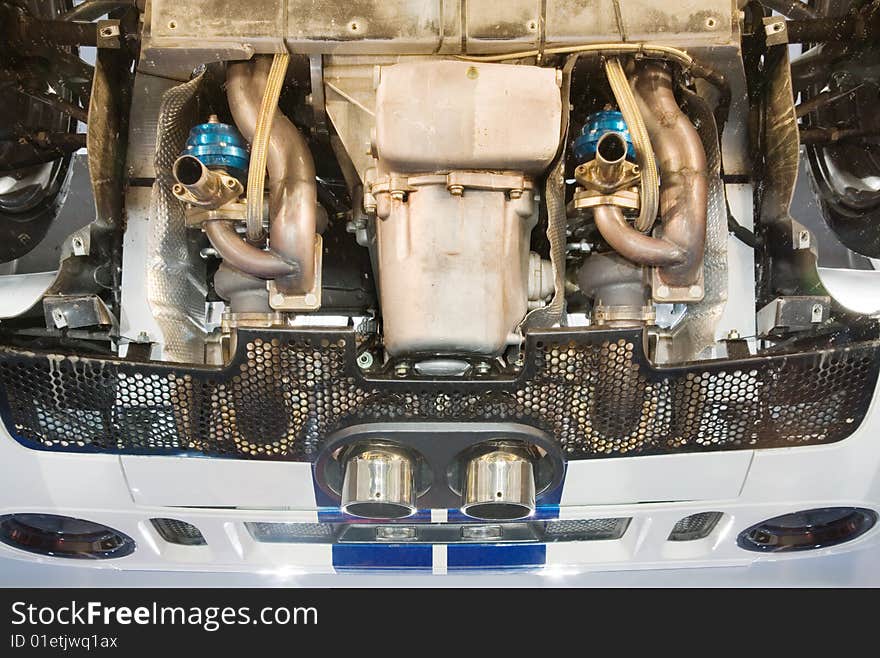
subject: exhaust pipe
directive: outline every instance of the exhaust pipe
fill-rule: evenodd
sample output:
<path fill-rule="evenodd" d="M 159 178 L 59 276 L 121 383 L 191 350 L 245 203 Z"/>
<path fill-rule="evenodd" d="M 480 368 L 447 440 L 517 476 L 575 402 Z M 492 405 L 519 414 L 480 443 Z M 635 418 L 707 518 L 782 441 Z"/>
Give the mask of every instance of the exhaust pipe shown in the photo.
<path fill-rule="evenodd" d="M 417 511 L 414 477 L 415 465 L 412 456 L 405 451 L 395 446 L 380 444 L 355 446 L 344 458 L 344 476 L 342 488 L 342 511 L 350 515 L 372 519 L 396 519 L 408 517 Z"/>
<path fill-rule="evenodd" d="M 463 500 L 461 511 L 470 517 L 490 521 L 515 520 L 529 517 L 535 510 L 536 491 L 534 469 L 534 456 L 530 450 L 521 444 L 509 442 L 491 443 L 468 461 L 462 495 Z"/>

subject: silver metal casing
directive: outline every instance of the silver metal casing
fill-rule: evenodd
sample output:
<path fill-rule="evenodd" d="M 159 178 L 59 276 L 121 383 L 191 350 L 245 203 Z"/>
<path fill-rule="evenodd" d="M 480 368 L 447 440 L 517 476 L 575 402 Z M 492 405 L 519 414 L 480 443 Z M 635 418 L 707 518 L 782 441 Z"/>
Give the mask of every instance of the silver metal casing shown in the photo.
<path fill-rule="evenodd" d="M 496 447 L 471 458 L 467 464 L 462 495 L 463 501 L 462 512 L 469 516 L 485 520 L 514 520 L 528 517 L 534 512 L 536 493 L 533 458 L 526 448 L 513 444 L 499 443 Z"/>
<path fill-rule="evenodd" d="M 365 518 L 384 519 L 403 518 L 413 515 L 417 509 L 414 476 L 414 461 L 407 452 L 397 447 L 384 445 L 366 445 L 353 448 L 345 458 L 345 470 L 342 488 L 342 510 L 351 515 Z"/>

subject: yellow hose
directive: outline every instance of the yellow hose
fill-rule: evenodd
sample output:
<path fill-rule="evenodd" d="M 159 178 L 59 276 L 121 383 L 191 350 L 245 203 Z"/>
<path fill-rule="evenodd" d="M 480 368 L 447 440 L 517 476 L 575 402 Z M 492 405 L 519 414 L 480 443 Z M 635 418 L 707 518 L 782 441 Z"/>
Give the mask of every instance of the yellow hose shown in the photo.
<path fill-rule="evenodd" d="M 289 63 L 290 57 L 287 52 L 274 55 L 260 109 L 251 149 L 248 177 L 246 214 L 248 242 L 256 243 L 264 237 L 262 222 L 263 218 L 263 202 L 269 140 L 272 124 Z"/>
<path fill-rule="evenodd" d="M 495 55 L 462 55 L 456 56 L 457 59 L 476 62 L 500 62 L 525 58 L 559 54 L 588 53 L 600 53 L 607 56 L 611 56 L 631 54 L 642 54 L 648 56 L 655 56 L 675 61 L 688 69 L 693 65 L 693 59 L 684 51 L 673 47 L 638 43 L 602 43 L 573 46 L 548 48 L 541 50 L 520 51 Z"/>
<path fill-rule="evenodd" d="M 642 233 L 649 232 L 655 222 L 659 205 L 659 175 L 654 153 L 645 123 L 637 104 L 619 58 L 615 57 L 606 60 L 605 69 L 614 96 L 632 139 L 641 178 L 641 201 L 639 215 L 635 222 L 635 228 Z"/>

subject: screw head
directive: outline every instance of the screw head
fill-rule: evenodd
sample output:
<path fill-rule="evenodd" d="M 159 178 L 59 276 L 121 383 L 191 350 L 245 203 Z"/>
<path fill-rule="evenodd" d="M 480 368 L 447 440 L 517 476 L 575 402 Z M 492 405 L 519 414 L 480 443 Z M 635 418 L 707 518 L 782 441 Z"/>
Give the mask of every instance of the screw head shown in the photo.
<path fill-rule="evenodd" d="M 657 288 L 656 292 L 656 296 L 660 298 L 664 298 L 669 297 L 670 291 L 667 285 L 662 285 Z"/>
<path fill-rule="evenodd" d="M 480 375 L 485 375 L 491 373 L 491 367 L 489 363 L 485 362 L 481 362 L 475 365 L 475 372 Z"/>
<path fill-rule="evenodd" d="M 281 293 L 275 293 L 272 297 L 271 301 L 272 305 L 277 306 L 283 305 L 285 301 L 285 296 Z"/>
<path fill-rule="evenodd" d="M 402 377 L 406 376 L 409 371 L 409 365 L 406 363 L 400 363 L 395 366 L 395 373 L 398 377 Z"/>
<path fill-rule="evenodd" d="M 368 351 L 366 350 L 357 357 L 357 365 L 362 369 L 366 369 L 370 368 L 373 364 L 374 360 L 373 355 Z"/>
<path fill-rule="evenodd" d="M 449 185 L 448 189 L 451 195 L 456 196 L 463 196 L 463 189 L 464 189 L 462 185 Z"/>

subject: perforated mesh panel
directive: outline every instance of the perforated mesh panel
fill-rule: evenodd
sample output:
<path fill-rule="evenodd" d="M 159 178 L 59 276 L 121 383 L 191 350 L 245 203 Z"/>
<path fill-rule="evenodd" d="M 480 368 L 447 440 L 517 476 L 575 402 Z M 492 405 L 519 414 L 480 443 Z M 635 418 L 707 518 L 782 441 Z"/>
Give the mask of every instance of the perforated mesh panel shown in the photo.
<path fill-rule="evenodd" d="M 205 545 L 206 541 L 201 532 L 197 527 L 189 523 L 175 519 L 165 518 L 152 518 L 151 522 L 155 529 L 164 540 L 170 543 L 188 546 L 196 546 Z"/>
<path fill-rule="evenodd" d="M 577 541 L 610 540 L 620 539 L 625 533 L 631 520 L 630 518 L 607 518 L 603 519 L 563 520 L 546 521 L 544 535 L 544 541 Z"/>
<path fill-rule="evenodd" d="M 679 520 L 673 528 L 669 536 L 669 541 L 690 541 L 705 538 L 713 531 L 723 515 L 721 512 L 710 511 L 690 515 Z"/>
<path fill-rule="evenodd" d="M 333 525 L 324 523 L 286 523 L 264 522 L 249 522 L 245 524 L 249 532 L 255 541 L 266 543 L 320 543 L 332 541 L 336 533 Z"/>
<path fill-rule="evenodd" d="M 878 342 L 857 343 L 825 350 L 656 369 L 646 361 L 639 331 L 553 332 L 529 335 L 526 367 L 508 378 L 459 381 L 367 379 L 356 366 L 353 332 L 296 331 L 268 333 L 242 331 L 239 336 L 239 351 L 227 367 L 220 369 L 149 364 L 0 350 L 0 402 L 7 427 L 23 444 L 44 449 L 138 454 L 191 453 L 228 457 L 307 461 L 315 458 L 327 435 L 346 426 L 373 421 L 513 421 L 534 425 L 552 434 L 570 459 L 803 445 L 836 442 L 850 435 L 862 421 L 872 396 L 878 372 Z"/>

